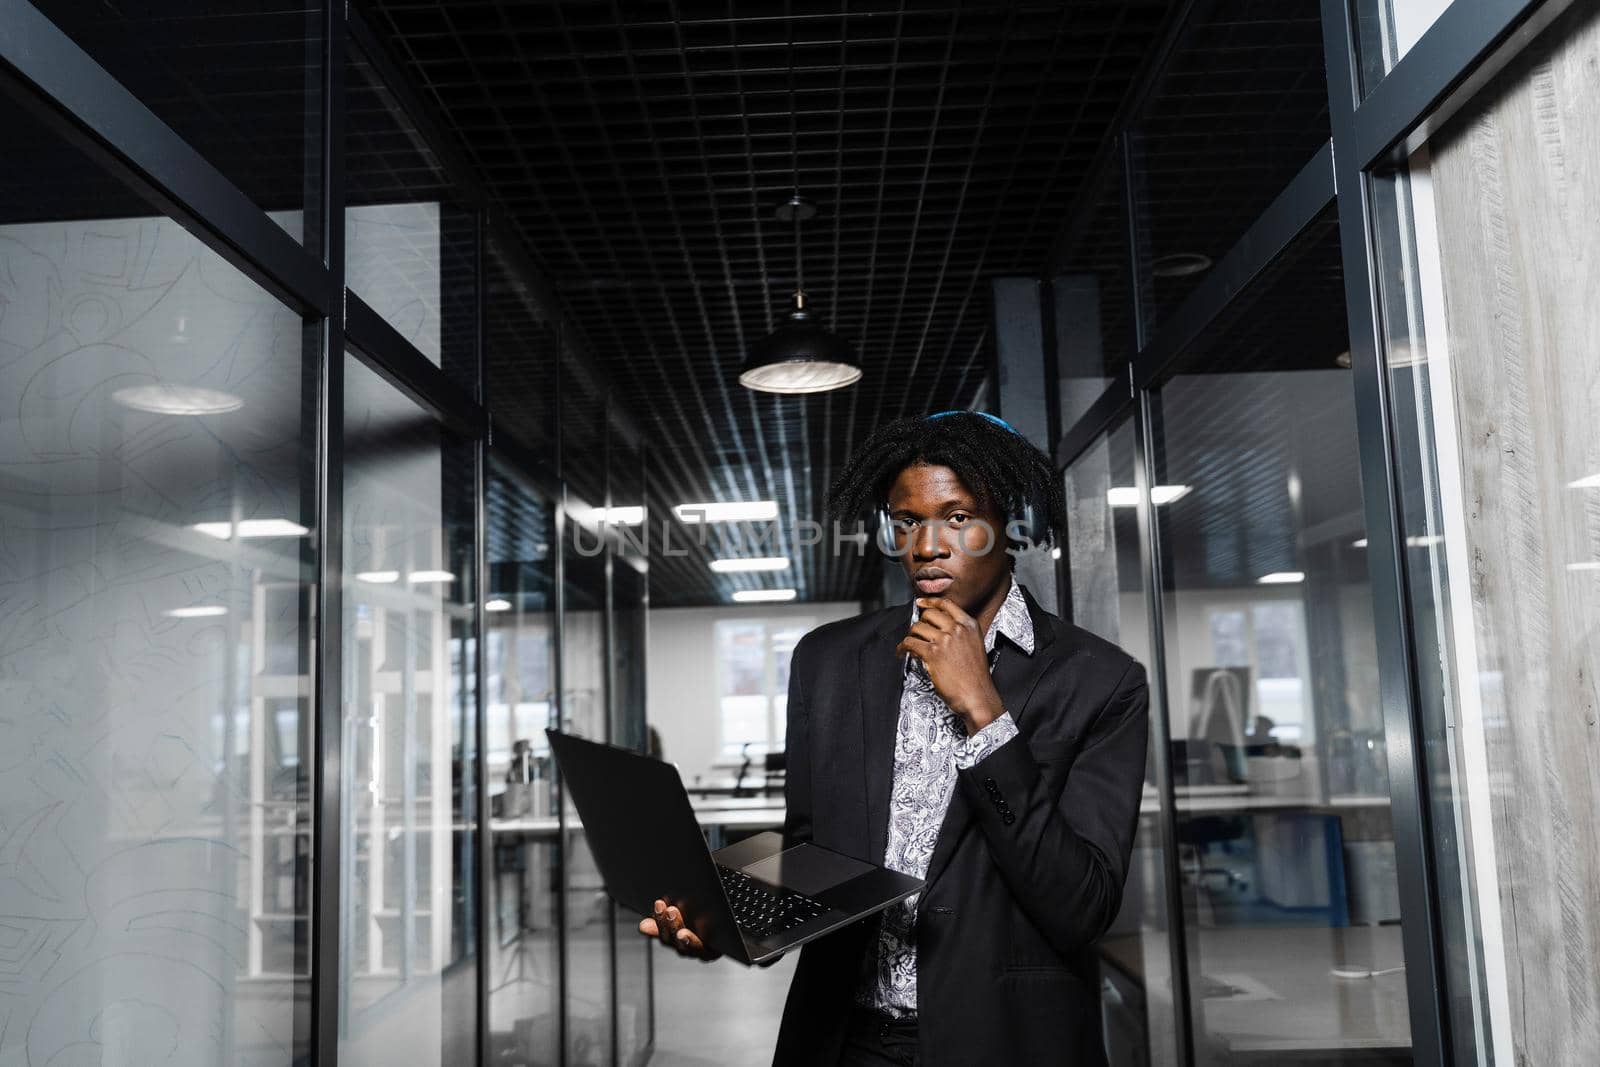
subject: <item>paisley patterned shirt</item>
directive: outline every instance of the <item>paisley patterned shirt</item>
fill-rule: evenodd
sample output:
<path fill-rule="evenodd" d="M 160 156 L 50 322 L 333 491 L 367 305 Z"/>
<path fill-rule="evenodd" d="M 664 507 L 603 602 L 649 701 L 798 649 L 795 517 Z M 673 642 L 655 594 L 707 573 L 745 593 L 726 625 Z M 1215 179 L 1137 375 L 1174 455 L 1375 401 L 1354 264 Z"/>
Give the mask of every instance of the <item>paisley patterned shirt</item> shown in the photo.
<path fill-rule="evenodd" d="M 959 719 L 936 692 L 921 662 L 911 657 L 903 686 L 896 739 L 885 866 L 918 878 L 924 877 L 956 782 L 957 770 L 969 768 L 1019 733 L 1008 710 L 969 738 Z M 899 1016 L 915 1012 L 917 1003 L 915 930 L 919 894 L 882 912 L 875 951 L 868 952 L 856 1000 L 864 1005 Z M 1023 594 L 1014 581 L 984 639 L 992 670 L 996 638 L 1001 633 L 1026 654 L 1033 653 L 1034 632 Z"/>

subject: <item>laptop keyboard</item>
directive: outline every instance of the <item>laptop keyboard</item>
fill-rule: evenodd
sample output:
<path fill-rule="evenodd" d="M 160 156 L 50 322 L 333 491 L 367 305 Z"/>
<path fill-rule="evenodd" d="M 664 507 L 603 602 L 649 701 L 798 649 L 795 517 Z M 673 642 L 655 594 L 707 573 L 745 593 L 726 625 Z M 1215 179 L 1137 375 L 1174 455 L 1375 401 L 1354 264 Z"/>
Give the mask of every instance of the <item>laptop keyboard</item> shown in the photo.
<path fill-rule="evenodd" d="M 718 869 L 728 899 L 732 907 L 737 924 L 743 933 L 758 940 L 795 928 L 826 913 L 828 907 L 800 893 L 768 885 L 738 870 L 719 865 Z"/>

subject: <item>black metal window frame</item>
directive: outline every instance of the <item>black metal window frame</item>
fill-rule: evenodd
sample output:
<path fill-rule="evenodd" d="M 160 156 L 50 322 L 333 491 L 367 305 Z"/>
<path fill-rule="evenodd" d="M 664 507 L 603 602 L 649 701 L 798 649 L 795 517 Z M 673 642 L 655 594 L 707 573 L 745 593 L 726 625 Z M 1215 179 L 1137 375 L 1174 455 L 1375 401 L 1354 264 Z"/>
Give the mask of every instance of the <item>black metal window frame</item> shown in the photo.
<path fill-rule="evenodd" d="M 1145 330 L 1137 242 L 1130 239 L 1128 271 L 1133 280 L 1133 358 L 1125 370 L 1060 436 L 1054 455 L 1060 473 L 1101 439 L 1131 419 L 1134 426 L 1141 575 L 1147 587 L 1152 657 L 1152 731 L 1166 731 L 1171 705 L 1164 687 L 1162 548 L 1146 490 L 1155 480 L 1152 431 L 1153 396 L 1194 342 L 1327 210 L 1337 210 L 1346 299 L 1372 596 L 1377 639 L 1380 699 L 1388 742 L 1388 762 L 1414 1063 L 1441 1066 L 1456 1062 L 1446 1009 L 1441 908 L 1438 902 L 1414 657 L 1415 640 L 1405 592 L 1405 566 L 1384 358 L 1369 174 L 1407 159 L 1574 0 L 1455 0 L 1384 77 L 1363 96 L 1354 0 L 1321 0 L 1321 14 L 1332 136 L 1256 218 L 1204 281 L 1166 319 L 1156 341 Z M 1171 769 L 1158 760 L 1174 1001 L 1180 1063 L 1194 1063 L 1186 963 L 1186 934 L 1174 847 L 1177 830 Z M 1116 138 L 1125 152 L 1131 120 L 1164 70 L 1182 25 L 1175 25 L 1121 110 Z M 1133 169 L 1123 165 L 1125 225 L 1134 233 Z M 1092 203 L 1085 202 L 1066 227 L 1067 243 L 1083 232 Z M 1110 150 L 1096 164 L 1102 176 L 1117 159 Z"/>

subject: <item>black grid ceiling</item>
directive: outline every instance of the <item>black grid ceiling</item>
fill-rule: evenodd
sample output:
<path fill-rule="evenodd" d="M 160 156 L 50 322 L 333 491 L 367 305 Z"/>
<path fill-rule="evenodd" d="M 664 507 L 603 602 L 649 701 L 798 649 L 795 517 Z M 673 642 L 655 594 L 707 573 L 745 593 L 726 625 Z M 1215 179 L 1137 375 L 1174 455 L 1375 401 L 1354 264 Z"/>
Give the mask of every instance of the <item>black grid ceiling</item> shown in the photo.
<path fill-rule="evenodd" d="M 821 493 L 839 461 L 872 427 L 891 417 L 966 404 L 982 380 L 986 279 L 1000 274 L 1039 272 L 1097 147 L 1171 8 L 1170 0 L 1081 0 L 1075 3 L 977 3 L 775 4 L 763 0 L 509 3 L 490 0 L 372 0 L 372 14 L 558 287 L 567 310 L 649 444 L 653 515 L 690 499 L 776 499 L 784 519 L 819 517 Z M 794 234 L 771 214 L 797 188 L 822 208 L 805 232 L 807 290 L 826 323 L 860 348 L 867 377 L 853 389 L 814 398 L 774 398 L 747 393 L 734 381 L 744 349 L 778 323 L 794 280 Z M 796 565 L 779 577 L 714 576 L 699 548 L 685 558 L 652 556 L 651 597 L 656 606 L 723 601 L 732 587 L 794 585 L 803 599 L 855 599 L 871 576 L 866 557 L 783 543 Z"/>

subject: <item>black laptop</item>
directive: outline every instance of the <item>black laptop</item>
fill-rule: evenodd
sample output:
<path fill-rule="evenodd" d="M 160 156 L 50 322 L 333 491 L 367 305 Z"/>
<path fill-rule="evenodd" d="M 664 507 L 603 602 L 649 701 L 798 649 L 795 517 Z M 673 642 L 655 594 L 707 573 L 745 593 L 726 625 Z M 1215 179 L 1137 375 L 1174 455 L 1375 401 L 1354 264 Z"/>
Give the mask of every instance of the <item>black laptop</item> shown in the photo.
<path fill-rule="evenodd" d="M 762 962 L 904 900 L 922 887 L 922 881 L 809 843 L 790 840 L 775 832 L 765 832 L 711 853 L 675 766 L 623 749 L 547 730 L 565 785 L 583 823 L 591 851 L 610 895 L 626 909 L 649 917 L 658 898 L 677 905 L 703 943 L 746 964 Z"/>

